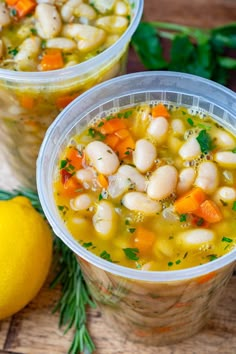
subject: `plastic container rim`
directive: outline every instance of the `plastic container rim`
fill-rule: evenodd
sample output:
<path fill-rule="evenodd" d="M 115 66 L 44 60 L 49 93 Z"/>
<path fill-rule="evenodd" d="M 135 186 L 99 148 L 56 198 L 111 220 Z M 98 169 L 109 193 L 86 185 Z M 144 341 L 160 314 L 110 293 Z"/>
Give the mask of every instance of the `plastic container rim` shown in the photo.
<path fill-rule="evenodd" d="M 32 80 L 35 80 L 35 84 L 44 82 L 46 83 L 54 81 L 65 80 L 70 79 L 76 76 L 82 75 L 86 73 L 91 71 L 91 68 L 95 69 L 98 66 L 107 61 L 110 56 L 117 52 L 120 52 L 120 47 L 124 47 L 129 41 L 137 27 L 141 19 L 143 11 L 144 4 L 144 0 L 136 0 L 135 2 L 137 7 L 135 13 L 135 15 L 126 31 L 122 35 L 114 44 L 98 55 L 90 59 L 78 64 L 71 67 L 56 70 L 52 71 L 38 72 L 32 72 L 16 71 L 5 69 L 0 68 L 0 79 L 10 80 L 18 82 L 27 82 L 32 83 Z"/>
<path fill-rule="evenodd" d="M 46 193 L 42 183 L 43 169 L 42 168 L 44 152 L 47 144 L 56 127 L 72 108 L 78 105 L 80 100 L 84 100 L 88 96 L 95 92 L 108 87 L 115 82 L 126 81 L 133 77 L 140 78 L 146 77 L 161 76 L 193 79 L 204 84 L 214 87 L 228 95 L 232 96 L 236 102 L 236 94 L 231 90 L 221 85 L 210 80 L 206 79 L 190 74 L 176 72 L 156 71 L 150 72 L 141 72 L 124 75 L 107 81 L 95 86 L 81 95 L 62 111 L 48 129 L 40 149 L 37 164 L 37 169 L 36 174 L 38 194 L 46 217 L 51 225 L 56 235 L 78 256 L 97 267 L 115 275 L 129 279 L 133 279 L 141 281 L 156 282 L 168 282 L 191 279 L 219 269 L 232 263 L 236 260 L 236 248 L 229 253 L 211 262 L 198 266 L 179 270 L 157 271 L 146 271 L 133 269 L 109 262 L 88 251 L 75 240 L 64 226 L 60 218 L 59 213 L 57 216 L 48 206 L 48 201 L 49 197 Z M 54 221 L 56 216 L 58 222 Z M 150 90 L 152 93 L 154 90 Z"/>

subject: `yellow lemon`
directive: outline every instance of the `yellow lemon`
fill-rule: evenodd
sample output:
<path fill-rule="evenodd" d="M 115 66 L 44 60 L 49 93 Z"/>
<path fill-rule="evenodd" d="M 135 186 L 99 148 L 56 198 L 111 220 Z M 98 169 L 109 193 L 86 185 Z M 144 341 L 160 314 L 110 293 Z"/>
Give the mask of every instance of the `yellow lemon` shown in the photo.
<path fill-rule="evenodd" d="M 21 309 L 33 299 L 42 286 L 47 276 L 50 267 L 52 255 L 52 233 L 47 223 L 43 218 L 32 206 L 29 200 L 24 197 L 16 197 L 7 201 L 0 201 L 0 320 L 12 315 Z"/>

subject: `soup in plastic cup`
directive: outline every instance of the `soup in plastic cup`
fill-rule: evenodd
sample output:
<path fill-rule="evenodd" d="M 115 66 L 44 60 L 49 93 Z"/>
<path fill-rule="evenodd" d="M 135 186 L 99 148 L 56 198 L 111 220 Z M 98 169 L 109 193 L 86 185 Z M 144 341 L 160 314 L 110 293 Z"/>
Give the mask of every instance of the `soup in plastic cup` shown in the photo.
<path fill-rule="evenodd" d="M 74 238 L 66 225 L 68 206 L 62 212 L 62 206 L 57 204 L 57 193 L 54 189 L 58 173 L 58 166 L 71 168 L 70 161 L 60 159 L 70 141 L 90 126 L 91 122 L 102 122 L 98 119 L 108 118 L 100 126 L 105 126 L 106 122 L 111 122 L 111 115 L 119 116 L 119 112 L 128 112 L 138 105 L 149 104 L 154 108 L 161 102 L 161 108 L 165 115 L 164 107 L 168 107 L 170 111 L 175 107 L 181 107 L 191 128 L 192 120 L 186 112 L 193 112 L 202 116 L 210 115 L 218 128 L 222 126 L 235 134 L 235 115 L 236 111 L 235 94 L 223 86 L 202 78 L 187 74 L 171 72 L 147 72 L 122 76 L 97 86 L 80 96 L 63 111 L 53 123 L 47 132 L 40 151 L 37 166 L 37 184 L 40 200 L 46 216 L 54 231 L 75 254 L 82 269 L 85 280 L 107 323 L 120 331 L 125 338 L 151 345 L 165 345 L 180 341 L 196 333 L 205 325 L 230 277 L 234 268 L 236 251 L 235 247 L 222 256 L 194 266 L 178 268 L 180 261 L 168 262 L 168 269 L 147 270 L 147 267 L 130 267 L 112 260 L 106 251 L 97 255 L 89 251 L 89 243 L 80 242 L 87 237 L 97 246 L 91 232 L 86 234 L 81 232 Z M 194 237 L 204 238 L 208 226 L 204 226 Z M 81 220 L 78 206 L 73 215 L 79 224 Z M 201 127 L 207 136 L 207 122 L 200 122 Z M 232 238 L 222 237 L 223 241 L 235 243 L 233 234 Z M 163 226 L 156 236 L 161 238 L 165 231 Z M 191 250 L 186 249 L 181 257 L 183 263 L 187 253 Z M 188 239 L 191 248 L 194 241 L 192 236 Z M 137 260 L 137 250 L 132 254 L 133 260 Z M 141 203 L 136 203 L 136 209 L 140 211 Z M 121 216 L 120 223 L 127 224 Z M 175 119 L 174 129 L 179 126 Z M 208 154 L 203 156 L 208 163 Z M 120 234 L 112 235 L 118 239 Z M 169 219 L 169 224 L 175 221 Z M 178 236 L 173 234 L 172 239 Z M 101 242 L 103 248 L 104 238 Z M 167 165 L 172 163 L 167 160 Z M 124 119 L 124 113 L 120 118 Z M 142 130 L 142 122 L 139 129 Z M 117 208 L 119 214 L 121 208 Z M 179 217 L 178 222 L 183 221 Z M 174 271 L 170 268 L 174 265 Z"/>
<path fill-rule="evenodd" d="M 125 73 L 128 46 L 131 37 L 137 27 L 141 17 L 143 8 L 143 1 L 127 0 L 131 14 L 127 16 L 130 24 L 123 34 L 115 35 L 111 32 L 111 43 L 107 49 L 97 54 L 92 51 L 91 60 L 88 55 L 81 63 L 71 66 L 73 63 L 61 69 L 48 71 L 20 71 L 14 67 L 9 71 L 7 59 L 5 68 L 2 63 L 0 70 L 0 103 L 1 107 L 0 118 L 1 155 L 0 159 L 1 167 L 0 187 L 9 190 L 21 187 L 30 188 L 35 188 L 35 164 L 39 148 L 47 128 L 63 108 L 76 97 L 93 86 L 106 80 Z M 34 35 L 39 29 L 31 28 L 27 23 L 31 18 L 26 16 L 26 23 L 22 26 L 21 33 L 23 37 L 26 30 L 31 31 L 26 40 L 31 39 L 30 35 Z M 11 48 L 11 52 L 16 58 L 20 50 Z M 41 7 L 51 6 L 40 2 Z M 112 45 L 115 36 L 120 38 Z M 47 39 L 42 39 L 41 44 L 47 43 Z M 60 45 L 60 39 L 52 45 Z M 31 43 L 24 49 L 31 48 Z M 19 62 L 25 63 L 27 58 Z M 68 37 L 69 42 L 74 40 Z M 107 18 L 105 12 L 103 18 Z M 19 26 L 15 30 L 20 31 Z M 88 6 L 87 1 L 84 5 Z M 74 55 L 73 50 L 70 54 Z"/>

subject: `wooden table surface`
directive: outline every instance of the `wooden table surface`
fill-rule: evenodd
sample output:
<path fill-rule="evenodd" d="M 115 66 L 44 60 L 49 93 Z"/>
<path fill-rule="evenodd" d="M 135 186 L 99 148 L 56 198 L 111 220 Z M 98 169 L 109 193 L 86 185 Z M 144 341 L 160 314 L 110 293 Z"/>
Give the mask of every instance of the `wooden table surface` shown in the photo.
<path fill-rule="evenodd" d="M 236 353 L 236 276 L 233 276 L 224 292 L 212 317 L 205 329 L 193 337 L 179 344 L 157 348 L 153 347 L 148 348 L 127 342 L 116 334 L 111 328 L 104 323 L 101 314 L 98 310 L 88 310 L 88 327 L 96 346 L 96 354 L 134 354 L 156 354 L 211 354 L 215 353 L 232 354 Z M 0 354 L 66 354 L 73 334 L 69 333 L 64 336 L 62 331 L 58 329 L 58 315 L 50 313 L 59 296 L 59 290 L 49 290 L 47 282 L 36 298 L 23 310 L 14 316 L 0 323 Z M 149 20 L 165 21 L 205 28 L 223 25 L 236 20 L 236 0 L 145 0 L 144 19 Z M 135 72 L 144 69 L 131 49 L 128 64 L 128 72 Z M 236 76 L 232 74 L 229 87 L 236 91 Z"/>

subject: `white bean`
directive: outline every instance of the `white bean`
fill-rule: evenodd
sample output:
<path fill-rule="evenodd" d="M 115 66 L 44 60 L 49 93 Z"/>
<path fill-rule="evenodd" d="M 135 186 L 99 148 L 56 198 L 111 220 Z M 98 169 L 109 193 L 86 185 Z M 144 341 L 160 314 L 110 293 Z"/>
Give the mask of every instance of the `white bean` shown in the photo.
<path fill-rule="evenodd" d="M 179 155 L 181 156 L 183 160 L 190 160 L 195 158 L 201 154 L 201 149 L 199 144 L 196 138 L 195 137 L 191 137 L 183 144 L 179 151 Z"/>
<path fill-rule="evenodd" d="M 93 184 L 94 174 L 91 168 L 87 168 L 85 169 L 81 169 L 77 171 L 76 172 L 75 177 L 82 183 L 84 188 L 87 189 L 91 188 Z"/>
<path fill-rule="evenodd" d="M 224 152 L 219 152 L 215 153 L 214 158 L 214 159 L 220 166 L 228 168 L 236 168 L 236 153 L 234 153 L 230 151 L 222 151 Z"/>
<path fill-rule="evenodd" d="M 141 192 L 145 190 L 146 186 L 146 182 L 144 176 L 139 173 L 134 167 L 127 165 L 122 165 L 118 170 L 116 174 L 112 176 L 109 177 L 109 184 L 108 191 L 109 195 L 113 198 L 116 198 L 120 196 L 125 192 L 128 190 L 133 189 Z"/>
<path fill-rule="evenodd" d="M 219 182 L 219 176 L 218 169 L 215 163 L 211 161 L 205 161 L 207 162 L 203 162 L 199 165 L 198 170 L 197 176 L 194 184 L 199 187 L 203 189 L 206 193 L 210 194 L 214 192 L 218 186 Z"/>
<path fill-rule="evenodd" d="M 35 15 L 37 20 L 36 25 L 36 29 L 38 30 L 38 34 L 43 38 L 45 39 L 49 39 L 58 35 L 61 29 L 62 24 L 61 22 L 61 18 L 58 12 L 56 7 L 49 4 L 40 4 L 36 6 Z"/>
<path fill-rule="evenodd" d="M 160 167 L 152 174 L 149 182 L 147 188 L 147 193 L 149 197 L 156 200 L 160 200 L 164 199 L 169 196 L 174 192 L 175 192 L 176 187 L 178 178 L 178 173 L 175 167 L 170 165 L 166 165 Z"/>
<path fill-rule="evenodd" d="M 179 180 L 177 186 L 177 193 L 180 195 L 188 191 L 192 186 L 194 182 L 196 175 L 194 168 L 191 167 L 187 168 L 186 168 L 179 172 Z"/>
<path fill-rule="evenodd" d="M 189 230 L 181 233 L 177 235 L 177 242 L 181 247 L 186 248 L 186 247 L 191 248 L 199 248 L 199 246 L 203 246 L 207 244 L 208 243 L 213 241 L 215 235 L 213 231 L 208 229 L 200 228 L 197 229 Z"/>
<path fill-rule="evenodd" d="M 87 25 L 75 24 L 68 24 L 63 26 L 62 35 L 67 36 L 73 39 L 77 39 L 78 41 L 78 49 L 82 52 L 86 52 L 95 49 L 105 42 L 106 38 L 106 34 L 104 30 L 91 26 Z"/>
<path fill-rule="evenodd" d="M 212 131 L 211 130 L 211 135 L 214 140 L 214 144 L 218 147 L 226 149 L 233 149 L 236 145 L 236 143 L 234 139 L 229 133 L 222 130 L 223 129 L 217 129 L 217 128 Z"/>
<path fill-rule="evenodd" d="M 87 4 L 82 3 L 77 7 L 75 8 L 74 15 L 78 17 L 82 17 L 87 19 L 91 21 L 95 19 L 97 16 L 96 12 L 92 7 Z"/>
<path fill-rule="evenodd" d="M 48 39 L 46 42 L 46 48 L 56 48 L 60 49 L 65 52 L 69 52 L 72 51 L 77 48 L 77 44 L 74 40 L 62 37 L 55 37 L 57 38 Z"/>
<path fill-rule="evenodd" d="M 2 27 L 6 26 L 11 23 L 11 19 L 10 16 L 9 11 L 6 6 L 5 2 L 0 2 L 0 27 Z"/>
<path fill-rule="evenodd" d="M 104 201 L 104 200 L 97 204 L 97 208 L 96 212 L 92 218 L 94 227 L 96 231 L 100 237 L 101 238 L 105 240 L 111 238 L 115 230 L 116 226 L 116 216 L 114 208 L 108 201 Z"/>
<path fill-rule="evenodd" d="M 152 136 L 159 145 L 165 142 L 167 138 L 168 134 L 169 124 L 166 118 L 162 117 L 158 117 L 158 118 L 153 119 L 149 125 L 147 131 L 148 134 Z"/>
<path fill-rule="evenodd" d="M 93 6 L 100 12 L 103 13 L 109 12 L 114 6 L 116 0 L 90 0 L 89 3 L 94 5 Z"/>
<path fill-rule="evenodd" d="M 101 28 L 107 32 L 115 34 L 121 33 L 127 29 L 129 23 L 127 18 L 122 16 L 111 15 L 111 16 L 100 17 L 95 23 L 95 25 Z"/>
<path fill-rule="evenodd" d="M 38 37 L 34 36 L 31 37 L 27 38 L 22 42 L 22 43 L 19 48 L 19 50 L 14 59 L 17 64 L 18 70 L 22 70 L 29 65 L 29 63 L 33 61 L 34 62 L 40 51 L 41 41 Z"/>
<path fill-rule="evenodd" d="M 106 175 L 110 175 L 114 173 L 115 173 L 119 166 L 119 160 L 117 156 L 113 150 L 106 144 L 102 142 L 98 141 L 95 141 L 90 143 L 86 146 L 85 151 L 86 156 L 90 161 L 90 162 L 95 168 L 98 172 L 103 174 Z"/>
<path fill-rule="evenodd" d="M 120 1 L 120 0 L 115 3 L 114 11 L 116 15 L 124 16 L 128 15 L 128 9 L 126 3 L 124 1 Z"/>
<path fill-rule="evenodd" d="M 90 195 L 84 193 L 80 195 L 79 195 L 70 201 L 70 205 L 73 210 L 78 210 L 83 211 L 81 210 L 86 210 L 91 206 L 93 201 Z"/>
<path fill-rule="evenodd" d="M 135 149 L 133 155 L 133 159 L 134 163 L 139 171 L 144 172 L 142 173 L 146 172 L 152 167 L 157 156 L 157 152 L 155 147 L 152 143 L 145 139 L 141 139 L 137 141 L 136 140 Z"/>
<path fill-rule="evenodd" d="M 216 193 L 214 197 L 215 201 L 220 205 L 222 205 L 222 201 L 226 203 L 230 203 L 235 201 L 236 199 L 236 191 L 235 189 L 231 187 L 224 186 L 220 188 L 216 191 Z"/>
<path fill-rule="evenodd" d="M 61 16 L 65 23 L 66 22 L 70 22 L 73 18 L 74 13 L 77 7 L 81 5 L 82 1 L 83 0 L 68 0 L 61 8 Z"/>
<path fill-rule="evenodd" d="M 174 135 L 179 136 L 183 136 L 185 132 L 185 126 L 182 120 L 178 119 L 173 119 L 171 123 L 171 126 L 173 130 L 174 134 Z"/>
<path fill-rule="evenodd" d="M 162 207 L 160 203 L 149 198 L 145 193 L 137 192 L 130 192 L 126 194 L 125 195 L 122 200 L 122 204 L 128 209 L 130 210 L 144 213 L 146 215 L 153 215 L 159 212 L 160 212 Z"/>

